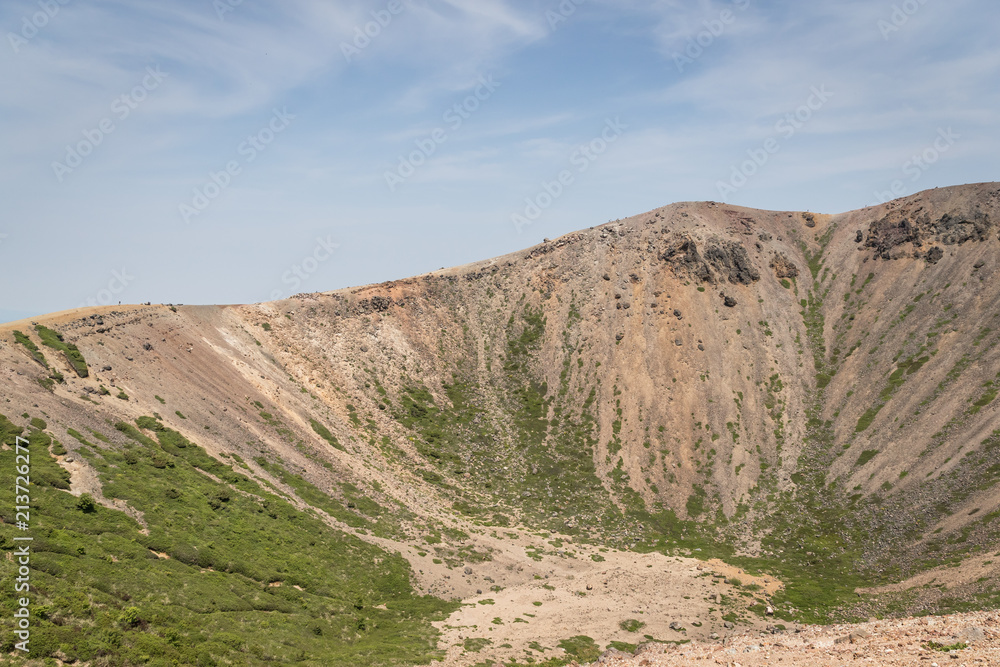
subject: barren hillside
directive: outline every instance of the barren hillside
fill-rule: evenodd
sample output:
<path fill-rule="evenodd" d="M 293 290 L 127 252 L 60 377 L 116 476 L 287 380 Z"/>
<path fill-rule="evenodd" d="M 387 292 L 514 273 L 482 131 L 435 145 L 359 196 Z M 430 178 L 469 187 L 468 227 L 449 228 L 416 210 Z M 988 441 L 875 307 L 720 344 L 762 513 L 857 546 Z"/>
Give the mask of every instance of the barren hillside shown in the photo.
<path fill-rule="evenodd" d="M 512 255 L 403 280 L 255 305 L 113 307 L 75 311 L 0 326 L 0 428 L 7 444 L 18 434 L 32 441 L 35 603 L 46 608 L 33 627 L 38 656 L 105 664 L 412 664 L 438 657 L 460 666 L 489 660 L 582 661 L 596 648 L 723 637 L 746 629 L 999 607 L 1000 424 L 995 401 L 1000 380 L 999 183 L 930 190 L 889 204 L 838 215 L 753 210 L 716 203 L 682 203 L 577 232 Z M 9 551 L 16 533 L 12 484 L 4 487 L 0 536 Z M 5 444 L 2 463 L 13 470 L 14 450 Z M 84 492 L 96 499 L 94 510 L 77 506 Z M 5 581 L 16 576 L 9 560 L 0 571 Z M 8 637 L 13 606 L 0 623 Z"/>

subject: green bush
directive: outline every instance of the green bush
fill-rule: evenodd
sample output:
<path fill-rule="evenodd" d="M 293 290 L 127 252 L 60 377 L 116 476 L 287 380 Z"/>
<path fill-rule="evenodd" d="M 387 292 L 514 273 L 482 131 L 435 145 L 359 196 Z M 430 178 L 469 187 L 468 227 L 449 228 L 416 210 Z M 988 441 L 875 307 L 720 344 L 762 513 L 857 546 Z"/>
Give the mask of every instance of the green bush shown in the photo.
<path fill-rule="evenodd" d="M 121 612 L 118 619 L 119 624 L 127 628 L 136 626 L 141 622 L 140 613 L 138 608 L 134 606 L 130 606 Z"/>
<path fill-rule="evenodd" d="M 77 509 L 88 514 L 96 512 L 97 506 L 92 496 L 88 493 L 84 493 L 79 498 L 76 504 Z"/>

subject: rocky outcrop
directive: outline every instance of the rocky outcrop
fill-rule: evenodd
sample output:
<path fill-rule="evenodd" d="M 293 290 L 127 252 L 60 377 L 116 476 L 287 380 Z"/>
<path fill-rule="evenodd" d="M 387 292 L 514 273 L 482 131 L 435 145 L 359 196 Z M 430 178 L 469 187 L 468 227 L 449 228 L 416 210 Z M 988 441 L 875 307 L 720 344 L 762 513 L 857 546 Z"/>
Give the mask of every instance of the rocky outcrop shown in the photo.
<path fill-rule="evenodd" d="M 774 271 L 777 278 L 781 279 L 790 278 L 794 278 L 799 275 L 799 271 L 796 265 L 783 253 L 780 252 L 775 255 L 770 264 L 770 266 Z"/>
<path fill-rule="evenodd" d="M 991 222 L 987 215 L 980 211 L 976 211 L 969 215 L 959 215 L 945 214 L 935 222 L 931 223 L 929 228 L 935 239 L 945 245 L 952 245 L 961 244 L 970 241 L 985 241 L 992 226 Z"/>
<path fill-rule="evenodd" d="M 687 236 L 681 236 L 671 240 L 669 247 L 661 255 L 661 259 L 668 263 L 677 275 L 685 275 L 700 281 L 713 281 L 713 275 L 707 263 L 699 251 L 696 242 Z"/>
<path fill-rule="evenodd" d="M 910 243 L 915 248 L 920 248 L 926 244 L 958 245 L 971 241 L 979 242 L 985 241 L 994 225 L 989 216 L 978 208 L 967 211 L 954 210 L 934 218 L 922 206 L 914 210 L 904 208 L 892 211 L 870 225 L 864 247 L 875 249 L 875 258 L 896 259 L 909 254 L 903 246 Z M 931 259 L 929 253 L 924 256 L 933 263 L 937 259 Z"/>
<path fill-rule="evenodd" d="M 723 240 L 715 238 L 704 241 L 704 252 L 699 250 L 697 242 L 688 235 L 678 235 L 668 241 L 668 247 L 661 255 L 661 259 L 668 263 L 675 273 L 693 278 L 699 281 L 715 284 L 719 282 L 748 285 L 760 280 L 760 274 L 754 266 L 745 247 L 740 242 Z"/>
<path fill-rule="evenodd" d="M 369 314 L 375 312 L 384 312 L 388 310 L 394 305 L 394 300 L 390 297 L 375 296 L 368 299 L 364 299 L 358 302 L 357 307 L 357 312 L 364 314 Z"/>

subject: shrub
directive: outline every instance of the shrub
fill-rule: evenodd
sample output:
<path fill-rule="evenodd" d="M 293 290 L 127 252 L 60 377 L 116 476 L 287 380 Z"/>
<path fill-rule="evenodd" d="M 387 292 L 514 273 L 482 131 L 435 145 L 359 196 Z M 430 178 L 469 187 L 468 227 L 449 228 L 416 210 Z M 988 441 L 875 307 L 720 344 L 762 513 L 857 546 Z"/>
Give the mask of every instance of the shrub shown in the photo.
<path fill-rule="evenodd" d="M 138 608 L 134 606 L 130 606 L 121 612 L 118 618 L 118 622 L 125 627 L 133 627 L 137 625 L 141 622 L 140 614 Z"/>
<path fill-rule="evenodd" d="M 136 424 L 139 428 L 159 432 L 164 430 L 164 426 L 155 418 L 147 416 L 142 416 L 135 420 Z"/>
<path fill-rule="evenodd" d="M 77 509 L 88 514 L 96 512 L 96 503 L 90 494 L 84 493 L 79 498 L 76 505 Z"/>

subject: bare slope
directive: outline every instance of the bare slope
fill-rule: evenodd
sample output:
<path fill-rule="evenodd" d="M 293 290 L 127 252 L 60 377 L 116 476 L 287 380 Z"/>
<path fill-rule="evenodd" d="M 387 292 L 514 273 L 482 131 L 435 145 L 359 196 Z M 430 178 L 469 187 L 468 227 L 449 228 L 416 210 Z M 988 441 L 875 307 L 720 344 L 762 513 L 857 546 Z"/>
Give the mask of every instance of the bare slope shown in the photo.
<path fill-rule="evenodd" d="M 130 445 L 129 435 L 111 426 L 149 415 L 297 505 L 322 510 L 324 521 L 409 560 L 417 589 L 446 598 L 512 600 L 509 612 L 526 621 L 515 600 L 546 574 L 601 555 L 600 548 L 724 559 L 776 575 L 787 587 L 770 598 L 778 617 L 805 622 L 877 613 L 997 606 L 996 578 L 983 556 L 997 550 L 1000 456 L 995 383 L 999 381 L 996 265 L 1000 212 L 1000 184 L 983 184 L 930 191 L 888 204 L 839 215 L 758 211 L 714 203 L 684 203 L 581 231 L 508 256 L 400 281 L 255 305 L 219 307 L 124 307 L 59 314 L 36 320 L 79 348 L 90 369 L 86 378 L 73 371 L 66 353 L 46 346 L 30 321 L 2 327 L 3 413 L 19 425 L 43 415 L 48 432 L 72 451 L 78 441 L 67 431 L 104 433 L 110 451 Z M 752 590 L 722 606 L 703 596 L 690 612 L 704 621 L 702 634 L 723 630 L 723 615 L 751 620 L 768 606 L 763 592 Z M 944 587 L 892 588 L 858 598 L 853 588 L 893 584 L 945 563 L 961 565 L 972 554 L 978 559 Z M 100 493 L 102 475 L 78 455 L 69 467 L 75 494 L 88 490 L 109 508 L 124 506 Z M 584 632 L 607 645 L 633 610 L 614 605 Z M 513 652 L 563 631 L 552 625 L 527 633 Z M 45 355 L 48 371 L 12 333 L 16 328 Z M 682 585 L 684 564 L 661 585 Z M 468 625 L 468 612 L 448 623 Z"/>

